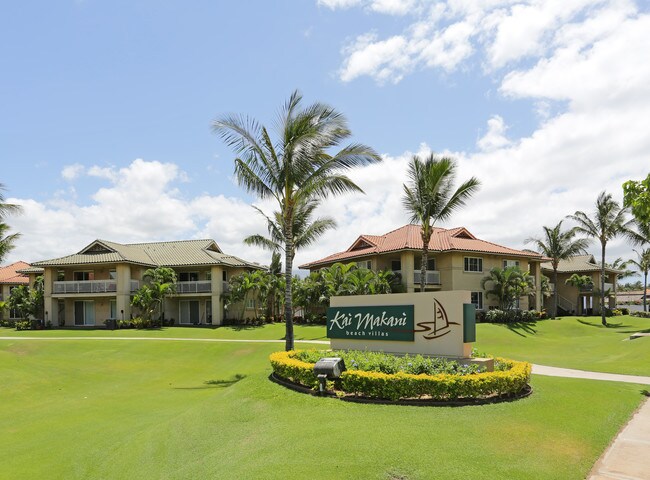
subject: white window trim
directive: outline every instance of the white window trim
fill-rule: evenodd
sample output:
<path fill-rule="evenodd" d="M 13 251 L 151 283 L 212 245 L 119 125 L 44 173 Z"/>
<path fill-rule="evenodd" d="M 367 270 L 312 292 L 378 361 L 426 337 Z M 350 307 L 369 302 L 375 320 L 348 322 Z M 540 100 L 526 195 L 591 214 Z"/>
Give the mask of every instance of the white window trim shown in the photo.
<path fill-rule="evenodd" d="M 466 273 L 483 273 L 483 258 L 481 257 L 464 257 L 463 262 L 463 272 Z M 469 262 L 465 262 L 471 259 L 475 259 L 480 261 L 480 270 L 467 270 L 465 266 L 469 266 Z"/>

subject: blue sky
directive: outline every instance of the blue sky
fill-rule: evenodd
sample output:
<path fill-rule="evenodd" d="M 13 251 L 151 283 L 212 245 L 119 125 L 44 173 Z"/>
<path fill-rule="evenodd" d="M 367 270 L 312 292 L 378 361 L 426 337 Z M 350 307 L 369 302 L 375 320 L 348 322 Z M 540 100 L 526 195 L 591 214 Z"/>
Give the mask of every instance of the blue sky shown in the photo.
<path fill-rule="evenodd" d="M 244 113 L 268 124 L 293 89 L 300 88 L 307 102 L 321 100 L 345 112 L 356 140 L 372 146 L 386 158 L 383 167 L 355 172 L 353 176 L 369 195 L 326 201 L 320 213 L 335 216 L 340 228 L 297 256 L 300 264 L 346 248 L 361 233 L 382 234 L 409 221 L 398 200 L 407 160 L 413 153 L 442 152 L 457 157 L 462 176 L 477 175 L 485 185 L 473 201 L 445 226 L 463 225 L 482 238 L 517 248 L 529 237 L 578 209 L 590 210 L 599 191 L 606 189 L 620 198 L 620 184 L 627 178 L 642 178 L 649 172 L 647 121 L 650 116 L 649 18 L 647 2 L 570 0 L 565 2 L 490 1 L 352 0 L 224 2 L 74 1 L 4 3 L 0 17 L 0 160 L 7 197 L 25 207 L 25 213 L 8 221 L 24 236 L 8 260 L 34 261 L 75 252 L 97 237 L 121 242 L 213 237 L 225 251 L 264 263 L 269 254 L 240 244 L 243 236 L 264 231 L 264 225 L 249 206 L 254 202 L 269 212 L 274 208 L 247 195 L 231 178 L 233 154 L 210 129 L 211 121 L 226 113 Z M 614 242 L 610 256 L 631 256 L 630 246 Z"/>

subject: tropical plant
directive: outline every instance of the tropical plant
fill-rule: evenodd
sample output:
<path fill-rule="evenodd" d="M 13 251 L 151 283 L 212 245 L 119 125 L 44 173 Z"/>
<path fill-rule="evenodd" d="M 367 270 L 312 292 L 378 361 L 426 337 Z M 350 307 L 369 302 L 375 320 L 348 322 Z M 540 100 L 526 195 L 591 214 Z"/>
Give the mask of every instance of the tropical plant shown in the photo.
<path fill-rule="evenodd" d="M 624 198 L 624 206 L 631 209 L 633 215 L 640 223 L 650 224 L 650 173 L 644 180 L 637 181 L 629 180 L 623 184 Z"/>
<path fill-rule="evenodd" d="M 17 214 L 22 212 L 22 207 L 18 205 L 7 203 L 3 192 L 6 190 L 4 184 L 0 183 L 0 263 L 2 263 L 9 252 L 15 247 L 15 243 L 21 234 L 17 233 L 9 234 L 10 226 L 4 222 L 5 217 L 11 214 Z"/>
<path fill-rule="evenodd" d="M 297 205 L 294 213 L 292 231 L 293 235 L 294 255 L 295 258 L 295 252 L 312 244 L 324 233 L 329 229 L 335 228 L 336 224 L 335 220 L 329 217 L 319 218 L 313 221 L 311 219 L 319 203 L 316 199 L 309 199 L 302 202 Z M 264 248 L 273 252 L 282 252 L 284 242 L 283 225 L 283 220 L 281 212 L 274 212 L 273 217 L 269 217 L 261 210 L 254 206 L 254 208 L 266 219 L 269 238 L 258 234 L 252 235 L 244 239 L 245 244 Z"/>
<path fill-rule="evenodd" d="M 643 273 L 644 278 L 643 283 L 643 308 L 644 312 L 647 311 L 647 286 L 648 274 L 650 270 L 650 248 L 646 248 L 640 251 L 634 250 L 637 255 L 636 259 L 629 260 L 629 263 L 634 265 L 638 268 L 639 272 Z"/>
<path fill-rule="evenodd" d="M 595 211 L 590 216 L 582 211 L 577 211 L 568 217 L 577 223 L 575 231 L 599 240 L 601 246 L 600 299 L 601 323 L 607 327 L 605 301 L 605 275 L 606 247 L 609 241 L 619 236 L 625 236 L 638 242 L 638 235 L 632 229 L 632 220 L 626 218 L 626 208 L 622 208 L 612 197 L 612 195 L 602 191 L 597 198 Z"/>
<path fill-rule="evenodd" d="M 621 257 L 617 257 L 614 261 L 610 263 L 606 263 L 606 267 L 611 269 L 618 270 L 621 272 L 616 275 L 617 282 L 623 279 L 627 278 L 631 276 L 635 273 L 633 269 L 628 268 L 630 262 L 629 260 L 625 260 Z"/>
<path fill-rule="evenodd" d="M 235 166 L 235 177 L 240 185 L 262 198 L 274 198 L 279 208 L 280 215 L 278 224 L 282 226 L 282 237 L 285 254 L 285 294 L 284 313 L 286 325 L 286 338 L 285 347 L 287 351 L 294 349 L 292 286 L 292 271 L 295 246 L 293 229 L 296 210 L 310 201 L 348 192 L 363 192 L 360 188 L 344 174 L 345 170 L 381 161 L 379 155 L 369 147 L 357 143 L 346 146 L 334 154 L 327 153 L 351 135 L 346 119 L 341 113 L 329 106 L 317 102 L 302 109 L 302 95 L 295 90 L 282 109 L 278 121 L 278 139 L 273 141 L 267 129 L 256 121 L 233 115 L 222 117 L 213 123 L 213 128 L 236 153 Z"/>
<path fill-rule="evenodd" d="M 523 271 L 517 266 L 503 268 L 495 267 L 490 270 L 488 275 L 481 280 L 481 287 L 486 293 L 487 299 L 491 296 L 498 300 L 500 309 L 506 311 L 517 307 L 517 302 L 520 297 L 531 294 L 534 288 L 534 278 L 528 273 Z"/>
<path fill-rule="evenodd" d="M 425 290 L 429 245 L 435 222 L 447 220 L 455 210 L 465 205 L 466 201 L 477 191 L 480 185 L 479 180 L 473 177 L 461 184 L 458 188 L 454 189 L 456 173 L 456 164 L 453 159 L 446 157 L 437 157 L 433 153 L 423 160 L 417 155 L 413 156 L 408 168 L 409 183 L 403 185 L 404 193 L 402 200 L 404 207 L 410 216 L 410 221 L 421 225 L 422 250 L 421 265 L 420 292 Z"/>
<path fill-rule="evenodd" d="M 176 293 L 176 288 L 177 278 L 176 273 L 173 269 L 166 267 L 156 267 L 158 268 L 148 269 L 143 273 L 143 279 L 146 283 L 139 288 L 134 294 L 131 304 L 139 308 L 145 320 L 153 320 L 156 311 L 159 315 L 161 323 L 164 323 L 164 311 L 165 299 L 170 295 Z"/>
<path fill-rule="evenodd" d="M 44 291 L 43 287 L 44 281 L 42 276 L 38 276 L 32 286 L 26 285 L 21 285 L 13 288 L 6 303 L 6 307 L 15 310 L 18 314 L 20 318 L 27 320 L 31 317 L 42 318 L 44 307 Z"/>
<path fill-rule="evenodd" d="M 564 283 L 576 287 L 578 291 L 577 297 L 576 308 L 576 314 L 578 313 L 578 309 L 580 304 L 580 299 L 581 297 L 580 292 L 584 289 L 593 286 L 593 282 L 592 278 L 587 275 L 581 275 L 577 273 L 573 273 Z M 587 313 L 583 311 L 583 314 Z"/>
<path fill-rule="evenodd" d="M 551 259 L 551 263 L 553 271 L 553 282 L 555 286 L 554 293 L 553 310 L 551 313 L 551 318 L 555 318 L 558 310 L 558 290 L 557 286 L 558 278 L 558 269 L 560 261 L 569 259 L 577 255 L 585 253 L 589 243 L 587 239 L 575 239 L 576 229 L 562 231 L 562 220 L 556 226 L 552 227 L 543 226 L 544 233 L 543 237 L 526 239 L 524 243 L 533 243 L 537 250 L 545 256 Z"/>

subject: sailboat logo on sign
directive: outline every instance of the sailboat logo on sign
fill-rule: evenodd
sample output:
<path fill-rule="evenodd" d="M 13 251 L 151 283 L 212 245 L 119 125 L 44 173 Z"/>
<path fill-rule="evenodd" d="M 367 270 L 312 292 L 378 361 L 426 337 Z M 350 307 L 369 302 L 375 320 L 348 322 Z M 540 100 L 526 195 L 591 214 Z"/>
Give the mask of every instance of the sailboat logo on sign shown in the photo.
<path fill-rule="evenodd" d="M 461 325 L 457 322 L 450 322 L 446 311 L 440 302 L 434 299 L 433 317 L 432 321 L 419 322 L 415 325 L 419 327 L 413 331 L 416 333 L 422 333 L 423 338 L 429 340 L 437 339 L 450 333 L 451 331 L 451 325 Z"/>

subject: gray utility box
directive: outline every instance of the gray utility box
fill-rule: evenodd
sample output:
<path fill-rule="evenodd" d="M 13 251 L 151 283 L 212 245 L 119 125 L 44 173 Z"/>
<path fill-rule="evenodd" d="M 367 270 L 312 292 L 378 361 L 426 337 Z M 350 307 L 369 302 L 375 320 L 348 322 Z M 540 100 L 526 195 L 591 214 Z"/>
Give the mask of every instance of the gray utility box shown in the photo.
<path fill-rule="evenodd" d="M 343 359 L 336 357 L 332 357 L 328 358 L 323 358 L 317 361 L 314 367 L 314 372 L 317 376 L 321 375 L 325 375 L 329 379 L 334 379 L 340 377 L 341 373 L 346 370 L 346 368 Z"/>

